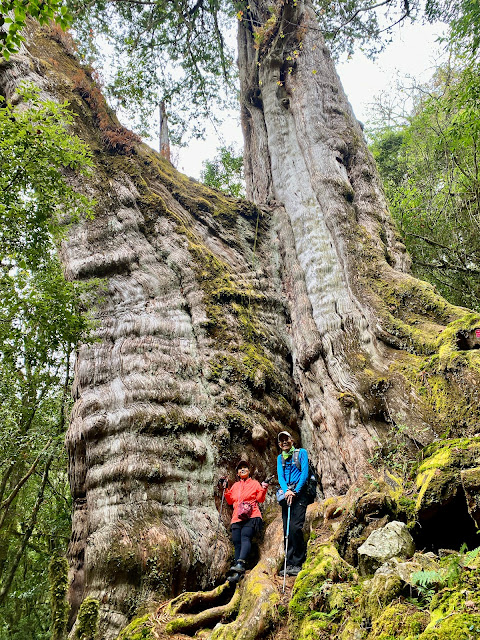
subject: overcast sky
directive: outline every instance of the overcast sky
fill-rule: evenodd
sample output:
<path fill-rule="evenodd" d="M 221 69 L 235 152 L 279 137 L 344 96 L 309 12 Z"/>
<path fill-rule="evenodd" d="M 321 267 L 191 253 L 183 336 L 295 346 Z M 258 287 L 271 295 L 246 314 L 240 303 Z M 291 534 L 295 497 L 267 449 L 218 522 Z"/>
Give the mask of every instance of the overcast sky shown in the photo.
<path fill-rule="evenodd" d="M 401 25 L 393 41 L 379 57 L 373 62 L 360 53 L 354 55 L 352 59 L 337 66 L 337 70 L 357 118 L 363 122 L 368 121 L 368 107 L 375 95 L 384 90 L 393 90 L 392 82 L 395 78 L 397 71 L 402 75 L 409 75 L 421 80 L 428 80 L 438 62 L 438 48 L 435 41 L 439 32 L 439 26 L 418 23 Z M 211 126 L 205 141 L 191 140 L 186 148 L 174 151 L 174 163 L 180 171 L 199 180 L 203 162 L 214 157 L 219 146 L 235 143 L 240 148 L 243 143 L 238 114 L 233 112 L 217 132 Z"/>

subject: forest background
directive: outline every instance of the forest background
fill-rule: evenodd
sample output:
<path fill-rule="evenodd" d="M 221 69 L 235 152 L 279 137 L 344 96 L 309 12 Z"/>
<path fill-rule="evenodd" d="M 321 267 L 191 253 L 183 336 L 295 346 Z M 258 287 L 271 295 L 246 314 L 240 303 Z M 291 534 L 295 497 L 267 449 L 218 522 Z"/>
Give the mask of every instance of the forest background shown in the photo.
<path fill-rule="evenodd" d="M 0 108 L 0 331 L 1 335 L 0 376 L 0 640 L 52 638 L 51 603 L 60 584 L 49 584 L 48 563 L 64 555 L 70 532 L 70 502 L 63 437 L 69 410 L 73 357 L 78 340 L 88 340 L 91 321 L 86 311 L 94 282 L 82 287 L 64 280 L 57 252 L 69 222 L 93 214 L 95 204 L 69 187 L 64 180 L 65 172 L 88 172 L 92 163 L 87 148 L 67 131 L 72 117 L 67 106 L 42 101 L 32 88 L 25 88 L 23 97 L 30 106 L 20 113 L 5 101 Z M 374 126 L 367 131 L 392 212 L 411 256 L 414 274 L 433 283 L 450 302 L 480 310 L 480 217 L 479 132 L 480 79 L 478 53 L 480 41 L 480 4 L 475 0 L 416 3 L 386 1 L 375 4 L 386 13 L 378 14 L 357 0 L 316 5 L 325 35 L 334 52 L 348 54 L 359 46 L 374 55 L 385 43 L 394 23 L 409 19 L 442 20 L 449 26 L 443 45 L 449 52 L 448 61 L 437 68 L 429 84 L 399 87 L 394 102 L 378 103 Z M 181 137 L 191 116 L 185 104 L 207 116 L 216 95 L 227 102 L 232 100 L 227 88 L 235 85 L 235 64 L 221 37 L 222 3 L 210 1 L 206 12 L 203 2 L 154 3 L 166 27 L 142 47 L 138 36 L 148 28 L 137 4 L 126 1 L 117 4 L 118 17 L 110 26 L 105 14 L 106 2 L 0 1 L 0 51 L 4 65 L 21 44 L 21 29 L 29 15 L 57 30 L 72 24 L 82 41 L 92 46 L 79 52 L 90 65 L 94 57 L 101 66 L 95 36 L 107 37 L 119 63 L 106 90 L 113 104 L 140 113 L 144 122 L 158 106 L 158 94 L 169 102 L 173 140 Z M 226 148 L 219 157 L 206 164 L 205 182 L 239 196 L 241 190 L 241 160 Z M 191 38 L 208 14 L 213 21 L 203 40 Z M 146 63 L 153 48 L 157 53 L 156 66 Z M 242 19 L 241 3 L 229 12 Z M 172 45 L 171 34 L 175 28 L 181 37 Z M 168 71 L 159 76 L 160 67 Z"/>

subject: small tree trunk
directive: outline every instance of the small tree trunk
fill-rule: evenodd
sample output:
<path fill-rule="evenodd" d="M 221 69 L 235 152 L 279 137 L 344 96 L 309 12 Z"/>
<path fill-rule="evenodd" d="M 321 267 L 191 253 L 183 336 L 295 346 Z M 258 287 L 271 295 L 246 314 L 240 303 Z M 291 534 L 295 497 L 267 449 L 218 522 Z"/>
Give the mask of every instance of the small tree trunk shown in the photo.
<path fill-rule="evenodd" d="M 171 161 L 170 148 L 170 144 L 168 128 L 168 120 L 164 101 L 161 101 L 159 108 L 159 145 L 160 155 L 164 158 L 170 162 Z"/>

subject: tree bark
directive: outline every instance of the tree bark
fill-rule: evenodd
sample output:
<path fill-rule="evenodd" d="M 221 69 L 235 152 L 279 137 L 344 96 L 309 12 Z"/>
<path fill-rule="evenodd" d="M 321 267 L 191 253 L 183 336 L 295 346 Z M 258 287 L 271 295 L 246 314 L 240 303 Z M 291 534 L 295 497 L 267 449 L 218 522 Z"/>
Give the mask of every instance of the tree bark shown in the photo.
<path fill-rule="evenodd" d="M 288 428 L 307 449 L 318 470 L 324 495 L 341 493 L 368 468 L 376 437 L 385 438 L 399 424 L 405 425 L 411 446 L 422 446 L 438 433 L 475 431 L 479 416 L 478 351 L 458 352 L 460 333 L 469 345 L 480 317 L 445 303 L 431 287 L 408 274 L 408 257 L 388 214 L 382 190 L 360 127 L 346 99 L 308 3 L 278 3 L 275 22 L 265 3 L 252 1 L 238 33 L 248 194 L 259 206 L 225 197 L 176 172 L 172 166 L 121 126 L 105 104 L 88 71 L 79 66 L 64 42 L 32 27 L 26 51 L 0 66 L 0 93 L 11 99 L 20 80 L 34 81 L 45 95 L 68 101 L 77 114 L 76 131 L 91 146 L 96 162 L 95 173 L 81 187 L 98 200 L 96 219 L 73 225 L 61 254 L 70 279 L 103 278 L 96 307 L 96 342 L 78 347 L 73 408 L 67 439 L 74 510 L 70 551 L 72 620 L 86 595 L 100 601 L 100 638 L 114 638 L 139 607 L 189 589 L 205 589 L 219 582 L 228 565 L 230 545 L 224 526 L 215 544 L 220 496 L 213 491 L 220 474 L 233 473 L 239 457 L 248 456 L 259 481 L 275 469 L 277 433 Z M 249 595 L 240 605 L 241 616 L 231 626 L 251 635 L 251 615 L 260 634 L 270 623 Z M 250 580 L 263 580 L 260 565 Z"/>

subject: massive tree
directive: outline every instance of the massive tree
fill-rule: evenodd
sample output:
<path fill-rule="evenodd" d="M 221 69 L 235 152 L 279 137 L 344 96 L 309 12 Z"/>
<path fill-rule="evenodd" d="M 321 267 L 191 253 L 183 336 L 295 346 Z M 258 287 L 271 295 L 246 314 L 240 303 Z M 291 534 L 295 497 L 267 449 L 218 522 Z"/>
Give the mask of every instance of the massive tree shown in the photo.
<path fill-rule="evenodd" d="M 247 196 L 254 203 L 231 200 L 177 173 L 170 165 L 119 125 L 105 104 L 87 69 L 79 68 L 71 53 L 41 31 L 31 31 L 27 51 L 0 69 L 1 92 L 11 96 L 21 78 L 31 78 L 46 91 L 68 98 L 79 117 L 76 128 L 95 152 L 97 171 L 85 186 L 99 201 L 95 220 L 76 226 L 62 252 L 66 272 L 71 279 L 105 278 L 97 309 L 97 342 L 80 347 L 76 364 L 75 403 L 67 439 L 75 510 L 71 548 L 73 617 L 87 594 L 100 599 L 102 637 L 112 638 L 140 606 L 187 588 L 204 587 L 219 580 L 227 565 L 229 545 L 223 528 L 215 544 L 216 518 L 214 487 L 218 473 L 232 471 L 238 456 L 248 454 L 260 476 L 272 473 L 277 432 L 290 428 L 309 450 L 319 474 L 324 496 L 342 493 L 367 470 L 378 440 L 401 427 L 413 449 L 440 435 L 475 432 L 479 415 L 479 316 L 445 302 L 431 286 L 410 276 L 408 256 L 388 213 L 377 172 L 358 123 L 344 93 L 309 2 L 298 0 L 269 7 L 261 0 L 244 7 L 238 37 Z M 264 630 L 260 598 L 255 617 L 247 617 L 242 604 L 234 637 L 253 637 Z M 268 599 L 273 591 L 274 552 L 255 574 Z"/>

